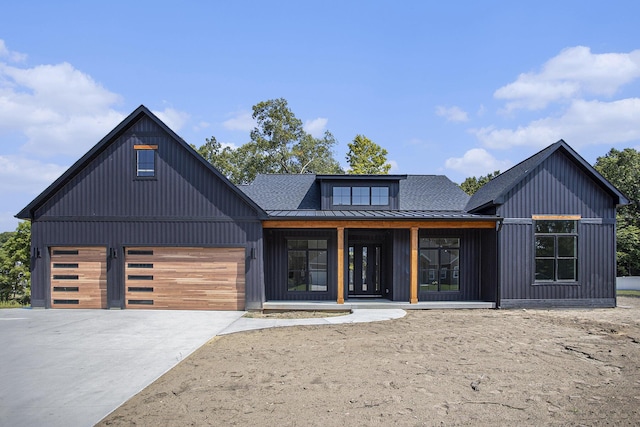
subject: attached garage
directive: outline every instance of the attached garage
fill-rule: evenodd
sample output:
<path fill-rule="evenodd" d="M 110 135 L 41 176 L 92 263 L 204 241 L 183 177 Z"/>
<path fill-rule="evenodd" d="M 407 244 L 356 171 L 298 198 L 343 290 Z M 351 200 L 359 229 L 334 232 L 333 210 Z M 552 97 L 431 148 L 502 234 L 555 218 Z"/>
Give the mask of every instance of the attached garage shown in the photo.
<path fill-rule="evenodd" d="M 52 247 L 50 251 L 51 267 L 51 308 L 107 308 L 106 247 Z"/>
<path fill-rule="evenodd" d="M 125 308 L 203 310 L 245 310 L 245 248 L 195 248 L 173 247 L 130 247 L 125 249 Z"/>

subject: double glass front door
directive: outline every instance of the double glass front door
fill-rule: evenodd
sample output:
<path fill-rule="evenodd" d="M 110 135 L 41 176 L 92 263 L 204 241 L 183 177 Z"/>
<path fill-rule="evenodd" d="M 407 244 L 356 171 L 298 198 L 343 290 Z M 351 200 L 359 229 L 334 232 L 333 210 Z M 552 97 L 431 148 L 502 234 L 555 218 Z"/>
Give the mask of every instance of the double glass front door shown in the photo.
<path fill-rule="evenodd" d="M 348 292 L 349 296 L 353 296 L 378 297 L 382 296 L 381 276 L 382 255 L 381 245 L 377 244 L 354 244 L 348 246 Z"/>

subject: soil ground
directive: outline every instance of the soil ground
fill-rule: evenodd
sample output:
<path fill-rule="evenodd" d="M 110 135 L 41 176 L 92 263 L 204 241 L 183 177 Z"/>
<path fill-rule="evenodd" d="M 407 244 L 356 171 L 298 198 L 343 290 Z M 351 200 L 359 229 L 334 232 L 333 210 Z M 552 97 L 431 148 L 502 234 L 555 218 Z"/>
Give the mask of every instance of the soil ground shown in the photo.
<path fill-rule="evenodd" d="M 100 426 L 235 426 L 349 426 L 564 425 L 637 425 L 640 421 L 640 298 L 619 297 L 617 309 L 525 310 L 437 310 L 411 311 L 402 319 L 374 323 L 291 327 L 244 332 L 215 338 L 104 419 Z"/>

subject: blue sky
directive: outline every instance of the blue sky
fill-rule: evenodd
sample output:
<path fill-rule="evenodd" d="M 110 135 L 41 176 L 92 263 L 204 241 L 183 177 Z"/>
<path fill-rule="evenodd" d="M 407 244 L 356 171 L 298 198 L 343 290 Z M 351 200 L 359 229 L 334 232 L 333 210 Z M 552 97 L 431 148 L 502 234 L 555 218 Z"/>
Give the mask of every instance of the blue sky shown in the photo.
<path fill-rule="evenodd" d="M 339 142 L 334 155 L 344 166 L 348 142 L 361 133 L 388 150 L 393 174 L 445 174 L 455 182 L 510 167 L 562 137 L 590 163 L 613 148 L 640 147 L 640 2 L 634 1 L 316 1 L 118 1 L 19 1 L 2 5 L 0 16 L 0 231 L 13 230 L 18 222 L 12 217 L 141 103 L 147 106 L 188 142 L 199 146 L 212 134 L 222 143 L 238 146 L 249 141 L 251 107 L 258 102 L 283 97 L 313 135 L 329 129 Z"/>

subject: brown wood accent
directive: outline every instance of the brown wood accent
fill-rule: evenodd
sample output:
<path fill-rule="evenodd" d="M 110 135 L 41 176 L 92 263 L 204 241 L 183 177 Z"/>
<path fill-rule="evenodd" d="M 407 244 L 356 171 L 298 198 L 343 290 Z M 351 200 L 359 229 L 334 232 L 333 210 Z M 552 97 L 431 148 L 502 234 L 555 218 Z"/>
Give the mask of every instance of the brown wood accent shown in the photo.
<path fill-rule="evenodd" d="M 410 237 L 411 250 L 410 273 L 410 303 L 415 305 L 418 301 L 418 241 L 419 243 L 418 234 L 418 227 L 412 227 Z"/>
<path fill-rule="evenodd" d="M 126 248 L 125 275 L 125 308 L 158 309 L 215 310 L 245 310 L 245 248 L 194 248 L 154 247 L 152 248 Z M 127 250 L 148 250 L 153 249 L 153 255 L 129 255 Z M 129 267 L 129 264 L 153 264 L 153 268 L 139 268 Z M 152 280 L 131 280 L 128 276 L 152 276 Z M 153 288 L 152 291 L 144 291 L 128 290 L 131 288 Z M 131 301 L 142 301 L 142 304 L 131 303 Z"/>
<path fill-rule="evenodd" d="M 532 219 L 535 220 L 579 220 L 581 219 L 581 215 L 532 215 Z"/>
<path fill-rule="evenodd" d="M 107 308 L 106 248 L 102 247 L 51 247 L 51 282 L 51 308 Z M 78 264 L 78 268 L 53 268 L 53 264 Z M 77 250 L 79 254 L 53 254 L 58 250 L 66 251 Z M 60 289 L 72 289 L 77 287 L 79 291 L 59 290 Z M 69 304 L 62 301 L 77 301 L 77 303 Z M 77 277 L 77 279 L 61 279 L 65 277 Z"/>
<path fill-rule="evenodd" d="M 338 227 L 337 232 L 337 258 L 338 256 L 337 265 L 337 304 L 344 304 L 344 275 L 345 269 L 344 258 L 345 254 L 344 249 L 344 227 Z"/>
<path fill-rule="evenodd" d="M 296 228 L 337 228 L 341 227 L 345 228 L 382 229 L 407 229 L 415 227 L 422 229 L 433 228 L 451 228 L 458 229 L 463 228 L 484 229 L 496 227 L 497 217 L 496 220 L 422 220 L 418 221 L 414 220 L 310 220 L 263 220 L 263 228 L 281 229 Z"/>
<path fill-rule="evenodd" d="M 137 150 L 156 150 L 158 149 L 158 145 L 134 145 L 134 149 Z"/>

